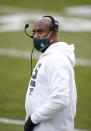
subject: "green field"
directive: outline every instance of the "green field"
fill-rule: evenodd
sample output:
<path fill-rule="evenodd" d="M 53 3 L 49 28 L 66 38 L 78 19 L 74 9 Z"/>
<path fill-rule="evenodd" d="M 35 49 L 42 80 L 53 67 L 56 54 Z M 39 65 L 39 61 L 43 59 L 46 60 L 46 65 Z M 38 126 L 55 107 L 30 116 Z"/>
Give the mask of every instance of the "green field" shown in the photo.
<path fill-rule="evenodd" d="M 7 56 L 0 55 L 0 117 L 2 117 L 19 120 L 24 120 L 25 116 L 25 107 L 24 109 L 25 96 L 31 72 L 30 71 L 30 60 L 28 59 L 11 57 Z M 91 66 L 76 66 L 75 69 L 75 73 L 77 89 L 78 96 L 77 109 L 77 114 L 75 120 L 75 128 L 86 130 L 91 130 L 91 92 L 90 94 L 91 88 Z M 79 6 L 90 5 L 91 7 L 91 0 L 65 0 L 63 1 L 59 0 L 56 2 L 53 0 L 48 1 L 48 0 L 44 1 L 40 0 L 36 0 L 34 1 L 30 0 L 23 1 L 25 0 L 13 0 L 15 1 L 10 0 L 4 1 L 5 0 L 0 0 L 0 7 L 5 7 L 3 6 L 15 8 L 17 9 L 13 12 L 18 12 L 18 9 L 23 9 L 23 14 L 25 8 L 25 12 L 33 12 L 33 10 L 38 10 L 38 11 L 42 10 L 46 12 L 53 12 L 57 13 L 61 15 L 68 15 L 63 12 L 64 8 L 71 6 Z M 76 53 L 76 57 L 79 58 L 91 59 L 91 32 L 76 32 L 64 31 L 60 31 L 59 34 L 59 39 L 60 41 L 64 41 L 70 43 L 74 43 L 76 48 L 75 53 Z M 28 39 L 29 38 L 25 36 L 23 29 L 22 31 L 2 32 L 0 32 L 0 48 L 10 49 L 14 49 L 26 51 L 31 51 L 32 47 L 32 40 Z M 16 125 L 0 123 L 0 131 L 22 131 L 24 127 L 20 125 Z M 0 16 L 6 15 L 8 14 L 12 14 L 12 12 L 8 13 L 8 11 L 4 12 L 0 10 Z M 38 60 L 33 60 L 33 65 L 34 67 L 37 61 Z M 87 18 L 91 20 L 91 17 Z"/>

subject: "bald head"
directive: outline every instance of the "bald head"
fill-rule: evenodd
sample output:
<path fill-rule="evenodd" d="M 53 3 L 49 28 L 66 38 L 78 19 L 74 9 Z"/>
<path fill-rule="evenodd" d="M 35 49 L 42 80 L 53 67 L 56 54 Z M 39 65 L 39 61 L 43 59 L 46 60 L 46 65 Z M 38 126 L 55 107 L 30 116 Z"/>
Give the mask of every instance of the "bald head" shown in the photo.
<path fill-rule="evenodd" d="M 45 24 L 47 24 L 51 26 L 52 25 L 52 21 L 51 18 L 47 17 L 43 17 L 39 19 L 45 22 Z"/>
<path fill-rule="evenodd" d="M 35 24 L 35 26 L 37 26 L 41 28 L 45 28 L 49 29 L 50 32 L 50 28 L 52 25 L 52 20 L 48 17 L 43 17 L 39 19 Z"/>

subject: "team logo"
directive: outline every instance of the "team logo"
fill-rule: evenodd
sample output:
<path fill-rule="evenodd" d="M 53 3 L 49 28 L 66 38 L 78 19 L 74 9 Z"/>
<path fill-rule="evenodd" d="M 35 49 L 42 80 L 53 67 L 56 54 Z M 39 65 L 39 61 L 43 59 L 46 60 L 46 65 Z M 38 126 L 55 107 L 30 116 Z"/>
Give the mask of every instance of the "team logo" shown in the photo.
<path fill-rule="evenodd" d="M 44 47 L 44 43 L 41 43 L 41 47 Z"/>
<path fill-rule="evenodd" d="M 29 86 L 30 91 L 29 95 L 30 95 L 32 91 L 33 91 L 35 86 L 36 86 L 36 80 L 38 73 L 39 70 L 41 66 L 41 64 L 40 62 L 34 70 L 32 74 L 31 80 L 30 83 L 30 88 Z"/>

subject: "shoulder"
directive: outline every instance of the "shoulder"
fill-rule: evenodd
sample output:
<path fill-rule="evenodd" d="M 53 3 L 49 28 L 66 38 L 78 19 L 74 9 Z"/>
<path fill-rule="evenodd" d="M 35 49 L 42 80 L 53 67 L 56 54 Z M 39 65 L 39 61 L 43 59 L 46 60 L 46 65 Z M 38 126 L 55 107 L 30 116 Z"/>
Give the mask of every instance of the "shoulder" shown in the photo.
<path fill-rule="evenodd" d="M 69 61 L 69 59 L 67 58 L 68 57 L 61 53 L 53 53 L 55 54 L 50 54 L 47 58 L 47 64 L 53 65 L 57 64 L 56 65 L 58 64 L 59 65 L 68 65 Z"/>
<path fill-rule="evenodd" d="M 69 60 L 66 60 L 65 56 L 62 56 L 61 58 L 58 56 L 59 57 L 55 56 L 53 57 L 48 59 L 46 63 L 46 67 L 45 67 L 47 72 L 49 73 L 50 72 L 54 74 L 56 72 L 61 72 L 69 70 L 69 65 L 67 61 Z"/>

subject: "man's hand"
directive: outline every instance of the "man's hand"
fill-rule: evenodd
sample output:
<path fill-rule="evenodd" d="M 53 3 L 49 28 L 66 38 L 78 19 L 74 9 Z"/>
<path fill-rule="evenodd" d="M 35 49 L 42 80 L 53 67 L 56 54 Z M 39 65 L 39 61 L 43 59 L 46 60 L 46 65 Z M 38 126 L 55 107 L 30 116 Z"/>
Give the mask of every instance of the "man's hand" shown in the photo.
<path fill-rule="evenodd" d="M 34 124 L 31 120 L 30 115 L 29 117 L 25 123 L 24 127 L 24 131 L 33 131 L 34 127 L 38 124 Z"/>

